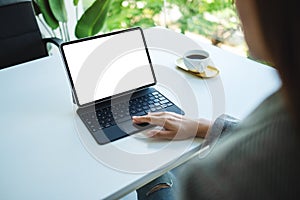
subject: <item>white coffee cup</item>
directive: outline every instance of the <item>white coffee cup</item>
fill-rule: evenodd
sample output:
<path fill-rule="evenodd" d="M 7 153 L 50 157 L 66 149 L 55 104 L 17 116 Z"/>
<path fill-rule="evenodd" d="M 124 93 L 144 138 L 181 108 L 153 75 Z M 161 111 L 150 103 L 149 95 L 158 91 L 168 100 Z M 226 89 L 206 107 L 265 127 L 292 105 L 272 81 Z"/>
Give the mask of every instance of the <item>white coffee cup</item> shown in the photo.
<path fill-rule="evenodd" d="M 189 70 L 199 72 L 201 73 L 204 72 L 209 64 L 209 60 L 210 60 L 208 52 L 204 50 L 191 50 L 184 53 L 183 57 L 183 61 L 185 65 Z"/>

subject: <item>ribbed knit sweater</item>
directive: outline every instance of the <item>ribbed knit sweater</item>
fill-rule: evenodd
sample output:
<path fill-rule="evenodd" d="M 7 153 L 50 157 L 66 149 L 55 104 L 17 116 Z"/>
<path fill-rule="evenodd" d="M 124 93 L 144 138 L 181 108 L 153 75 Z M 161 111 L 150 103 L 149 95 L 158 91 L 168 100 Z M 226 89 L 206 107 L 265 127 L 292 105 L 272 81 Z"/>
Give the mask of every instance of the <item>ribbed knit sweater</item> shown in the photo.
<path fill-rule="evenodd" d="M 300 132 L 293 126 L 290 115 L 285 105 L 282 94 L 278 91 L 269 97 L 244 120 L 239 123 L 234 122 L 230 122 L 232 118 L 224 115 L 217 119 L 211 130 L 218 129 L 219 124 L 225 122 L 221 138 L 206 157 L 194 160 L 185 166 L 185 170 L 182 188 L 182 199 L 236 199 L 240 200 L 251 199 L 300 199 Z"/>

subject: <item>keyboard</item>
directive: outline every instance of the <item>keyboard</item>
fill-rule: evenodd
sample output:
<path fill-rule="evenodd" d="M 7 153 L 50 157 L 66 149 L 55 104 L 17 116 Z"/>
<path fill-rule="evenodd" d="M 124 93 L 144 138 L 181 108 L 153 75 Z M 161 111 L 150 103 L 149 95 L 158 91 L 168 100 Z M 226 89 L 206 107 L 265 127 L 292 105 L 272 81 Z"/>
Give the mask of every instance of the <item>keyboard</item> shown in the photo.
<path fill-rule="evenodd" d="M 157 90 L 156 91 L 132 98 L 128 101 L 120 102 L 116 103 L 112 103 L 109 105 L 98 108 L 97 107 L 94 111 L 90 111 L 85 113 L 81 113 L 80 117 L 81 117 L 85 124 L 91 132 L 97 132 L 98 130 L 105 129 L 131 119 L 132 116 L 140 116 L 145 115 L 149 112 L 157 112 L 164 111 L 168 110 L 168 107 L 172 107 L 174 104 Z M 140 126 L 147 125 L 147 123 Z"/>

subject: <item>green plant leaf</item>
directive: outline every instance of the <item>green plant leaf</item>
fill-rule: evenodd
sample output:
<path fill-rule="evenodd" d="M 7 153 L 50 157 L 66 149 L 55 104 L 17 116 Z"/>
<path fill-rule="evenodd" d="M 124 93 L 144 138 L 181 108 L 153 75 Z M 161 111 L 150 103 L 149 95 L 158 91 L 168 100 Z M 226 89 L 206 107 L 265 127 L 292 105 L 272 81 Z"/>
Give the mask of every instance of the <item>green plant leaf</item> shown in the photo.
<path fill-rule="evenodd" d="M 61 22 L 67 22 L 68 20 L 67 16 L 67 12 L 65 6 L 64 0 L 49 0 L 49 4 L 52 11 L 56 19 Z"/>
<path fill-rule="evenodd" d="M 84 11 L 85 11 L 96 1 L 94 0 L 82 0 L 81 3 L 82 1 L 82 6 Z"/>
<path fill-rule="evenodd" d="M 55 30 L 59 25 L 58 21 L 53 14 L 50 8 L 50 6 L 48 0 L 37 0 L 36 3 L 37 3 L 39 7 L 43 17 L 45 21 L 51 29 Z"/>
<path fill-rule="evenodd" d="M 73 5 L 76 6 L 78 5 L 79 1 L 80 0 L 73 0 Z"/>
<path fill-rule="evenodd" d="M 103 26 L 109 9 L 110 3 L 111 0 L 96 0 L 83 14 L 79 20 L 76 25 L 75 31 L 75 35 L 77 38 L 81 38 L 96 35 L 101 30 Z"/>

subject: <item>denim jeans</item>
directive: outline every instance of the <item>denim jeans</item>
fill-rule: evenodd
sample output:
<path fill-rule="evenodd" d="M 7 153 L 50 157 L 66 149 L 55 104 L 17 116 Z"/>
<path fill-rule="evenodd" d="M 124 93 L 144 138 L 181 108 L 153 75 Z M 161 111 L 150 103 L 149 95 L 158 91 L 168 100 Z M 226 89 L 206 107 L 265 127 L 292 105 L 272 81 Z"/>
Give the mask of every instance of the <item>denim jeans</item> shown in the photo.
<path fill-rule="evenodd" d="M 177 196 L 178 188 L 178 184 L 175 177 L 171 172 L 168 172 L 150 182 L 137 190 L 137 194 L 138 200 L 174 200 L 178 199 Z"/>

